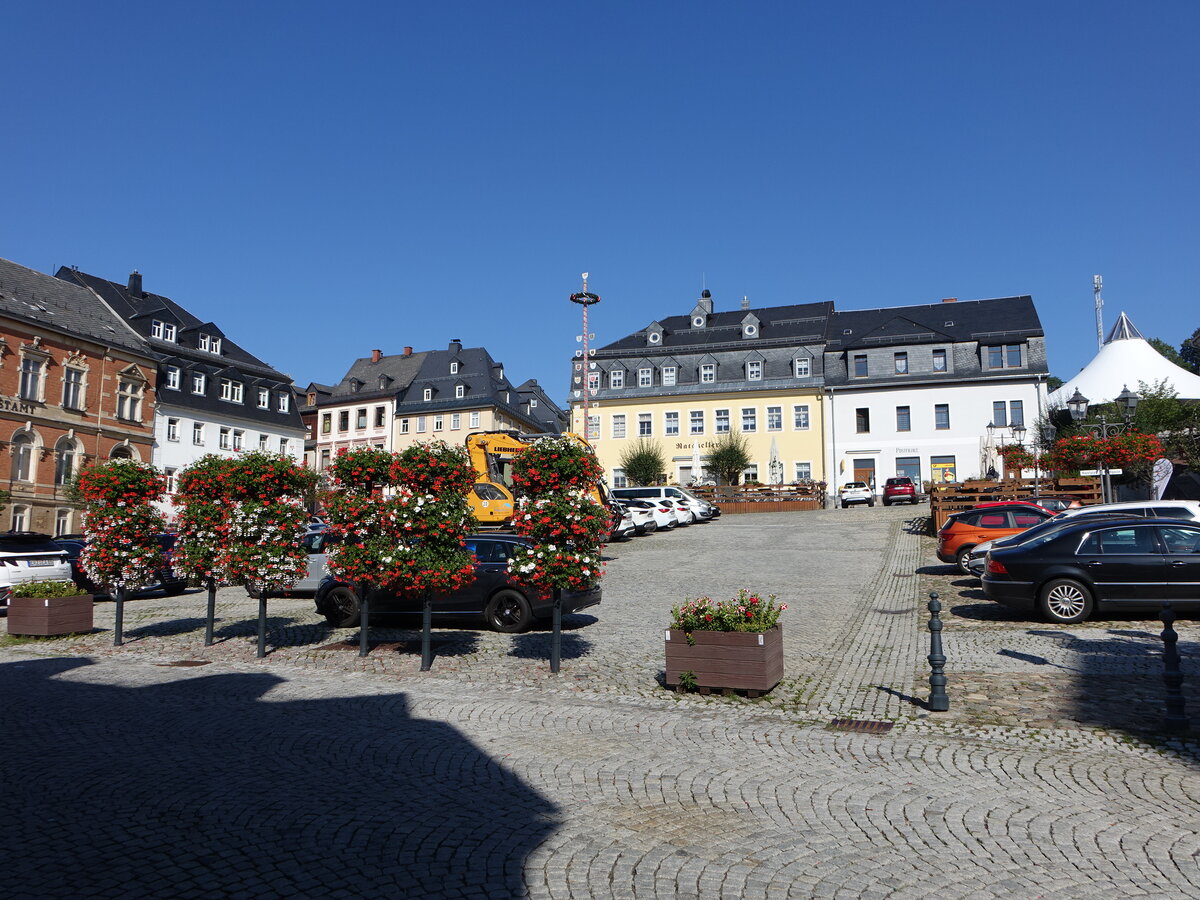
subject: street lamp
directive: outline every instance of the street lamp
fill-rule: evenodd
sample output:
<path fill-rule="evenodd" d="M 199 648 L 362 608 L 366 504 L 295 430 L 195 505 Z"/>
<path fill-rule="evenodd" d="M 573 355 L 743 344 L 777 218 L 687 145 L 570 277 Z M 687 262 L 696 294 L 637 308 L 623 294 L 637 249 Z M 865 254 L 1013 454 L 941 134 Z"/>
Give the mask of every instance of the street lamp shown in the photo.
<path fill-rule="evenodd" d="M 1082 427 L 1087 429 L 1101 439 L 1107 439 L 1130 430 L 1132 418 L 1141 399 L 1139 395 L 1128 390 L 1127 385 L 1123 385 L 1123 391 L 1113 400 L 1123 412 L 1123 423 L 1109 423 L 1106 416 L 1101 414 L 1099 423 L 1084 423 L 1087 414 L 1088 400 L 1077 388 L 1067 402 L 1072 419 Z M 1111 476 L 1107 464 L 1101 461 L 1100 466 L 1102 482 L 1102 502 L 1112 502 Z"/>

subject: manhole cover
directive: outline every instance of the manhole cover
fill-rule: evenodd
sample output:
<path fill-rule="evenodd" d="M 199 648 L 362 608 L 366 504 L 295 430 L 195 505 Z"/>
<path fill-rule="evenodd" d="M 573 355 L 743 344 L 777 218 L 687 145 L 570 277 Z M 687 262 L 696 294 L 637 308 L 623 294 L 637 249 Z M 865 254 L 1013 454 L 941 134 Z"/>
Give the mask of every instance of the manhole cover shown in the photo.
<path fill-rule="evenodd" d="M 891 730 L 894 723 L 879 721 L 843 719 L 834 719 L 828 727 L 832 730 L 847 731 L 874 734 L 882 734 Z"/>
<path fill-rule="evenodd" d="M 196 667 L 210 664 L 211 661 L 203 660 L 181 660 L 157 665 L 161 667 Z"/>

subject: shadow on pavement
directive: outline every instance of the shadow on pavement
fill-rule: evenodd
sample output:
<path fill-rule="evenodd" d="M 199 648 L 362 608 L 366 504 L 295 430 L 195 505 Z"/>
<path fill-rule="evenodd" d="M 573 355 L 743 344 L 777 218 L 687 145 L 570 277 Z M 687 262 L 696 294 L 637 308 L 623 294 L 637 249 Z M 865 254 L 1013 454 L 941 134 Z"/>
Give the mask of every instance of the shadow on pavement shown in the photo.
<path fill-rule="evenodd" d="M 0 806 L 5 828 L 5 878 L 10 890 L 36 897 L 123 896 L 524 896 L 523 869 L 527 856 L 556 830 L 560 810 L 452 726 L 411 717 L 405 695 L 285 700 L 263 698 L 281 679 L 266 673 L 200 675 L 137 687 L 91 684 L 60 676 L 89 662 L 76 658 L 0 663 L 0 750 L 8 772 Z"/>
<path fill-rule="evenodd" d="M 513 636 L 512 646 L 507 655 L 524 659 L 542 659 L 549 660 L 551 650 L 552 634 L 549 630 L 545 632 L 530 632 Z M 578 659 L 590 654 L 593 644 L 577 635 L 564 632 L 561 639 L 561 659 Z"/>

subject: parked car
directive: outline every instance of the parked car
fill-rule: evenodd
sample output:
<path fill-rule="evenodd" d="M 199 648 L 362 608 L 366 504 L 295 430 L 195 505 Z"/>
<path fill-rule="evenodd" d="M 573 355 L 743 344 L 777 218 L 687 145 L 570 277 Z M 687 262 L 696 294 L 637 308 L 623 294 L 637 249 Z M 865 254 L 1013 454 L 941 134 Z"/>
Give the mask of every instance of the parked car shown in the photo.
<path fill-rule="evenodd" d="M 950 515 L 939 531 L 937 555 L 942 562 L 955 564 L 965 574 L 969 574 L 968 561 L 970 552 L 977 544 L 1015 534 L 1051 518 L 1053 514 L 1041 508 L 1022 503 L 990 506 L 968 510 Z"/>
<path fill-rule="evenodd" d="M 188 586 L 187 579 L 178 575 L 173 568 L 173 550 L 177 537 L 175 533 L 162 533 L 158 537 L 163 556 L 161 567 L 156 572 L 156 580 L 141 590 L 145 591 L 160 590 L 170 596 L 181 594 Z M 58 536 L 52 539 L 53 543 L 67 553 L 70 572 L 66 579 L 73 581 L 81 590 L 100 596 L 106 596 L 104 589 L 90 580 L 79 561 L 83 551 L 87 544 L 87 540 L 74 537 Z"/>
<path fill-rule="evenodd" d="M 673 507 L 665 505 L 660 501 L 639 499 L 627 499 L 622 501 L 626 506 L 645 509 L 651 513 L 655 520 L 659 532 L 676 528 L 679 524 Z"/>
<path fill-rule="evenodd" d="M 636 533 L 636 528 L 632 514 L 622 503 L 616 502 L 612 503 L 613 523 L 609 537 L 609 541 L 616 541 L 623 540 Z"/>
<path fill-rule="evenodd" d="M 874 506 L 875 495 L 873 491 L 865 482 L 857 481 L 852 481 L 844 484 L 839 492 L 841 507 L 846 508 L 852 504 L 863 503 L 870 507 Z"/>
<path fill-rule="evenodd" d="M 625 501 L 623 505 L 633 520 L 636 534 L 642 536 L 655 532 L 658 526 L 652 511 L 642 506 L 636 505 L 634 501 Z"/>
<path fill-rule="evenodd" d="M 7 606 L 12 587 L 20 583 L 43 581 L 72 581 L 71 568 L 66 550 L 53 542 L 50 535 L 34 532 L 10 531 L 0 533 L 0 605 Z"/>
<path fill-rule="evenodd" d="M 616 488 L 612 490 L 613 496 L 622 501 L 629 498 L 640 499 L 668 499 L 687 502 L 694 513 L 694 518 L 707 520 L 721 514 L 717 506 L 681 487 L 673 486 L 640 486 L 634 487 Z"/>
<path fill-rule="evenodd" d="M 906 476 L 899 476 L 886 479 L 882 495 L 882 502 L 885 507 L 898 502 L 906 502 L 913 505 L 920 501 L 919 493 L 915 484 L 911 478 Z"/>
<path fill-rule="evenodd" d="M 1034 500 L 1037 504 L 1053 512 L 1059 512 L 1069 509 L 1082 507 L 1080 500 L 1076 497 L 1064 496 L 1065 497 L 1044 496 L 1039 497 Z"/>
<path fill-rule="evenodd" d="M 548 618 L 553 614 L 553 593 L 515 579 L 508 571 L 508 562 L 518 546 L 534 546 L 528 539 L 504 532 L 468 535 L 465 544 L 475 557 L 475 578 L 470 584 L 451 594 L 433 595 L 432 607 L 435 618 L 445 620 L 484 619 L 490 627 L 499 632 L 516 633 L 528 630 L 536 620 Z M 350 627 L 359 624 L 361 605 L 357 586 L 340 581 L 329 574 L 321 581 L 316 594 L 316 610 L 334 627 Z M 421 613 L 423 600 L 418 596 L 397 595 L 377 590 L 369 596 L 371 614 Z M 597 583 L 583 591 L 562 591 L 562 612 L 571 613 L 599 604 L 602 599 L 602 587 Z"/>
<path fill-rule="evenodd" d="M 668 498 L 661 498 L 660 502 L 672 510 L 677 520 L 679 526 L 684 527 L 691 525 L 696 521 L 696 516 L 691 507 L 686 503 L 678 499 Z"/>
<path fill-rule="evenodd" d="M 1049 530 L 1062 528 L 1082 519 L 1117 518 L 1120 514 L 1098 509 L 1095 513 L 1084 512 L 1080 515 L 1071 517 L 1055 514 L 1051 518 L 1029 528 L 1006 537 L 994 540 L 988 540 L 976 545 L 970 552 L 967 564 L 969 573 L 981 578 L 986 565 L 986 556 L 991 549 L 1018 545 L 1041 535 Z"/>
<path fill-rule="evenodd" d="M 1181 520 L 1126 517 L 1100 520 L 1085 518 L 1019 545 L 990 550 L 983 578 L 984 594 L 991 600 L 1025 611 L 1036 609 L 1048 621 L 1067 624 L 1083 621 L 1099 610 L 1111 608 L 1140 608 L 1155 616 L 1165 599 L 1180 607 L 1200 607 L 1200 524 Z"/>

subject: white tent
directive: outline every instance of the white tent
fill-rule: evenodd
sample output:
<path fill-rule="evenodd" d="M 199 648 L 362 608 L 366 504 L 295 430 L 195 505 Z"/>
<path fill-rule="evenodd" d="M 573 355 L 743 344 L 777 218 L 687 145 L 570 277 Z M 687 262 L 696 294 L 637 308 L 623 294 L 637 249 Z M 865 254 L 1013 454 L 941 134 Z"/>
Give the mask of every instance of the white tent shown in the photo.
<path fill-rule="evenodd" d="M 1097 354 L 1076 376 L 1048 395 L 1049 405 L 1064 407 L 1077 388 L 1092 406 L 1112 401 L 1127 387 L 1136 393 L 1139 381 L 1151 385 L 1165 380 L 1175 391 L 1179 399 L 1200 399 L 1200 377 L 1170 362 L 1148 343 L 1123 311 Z"/>

